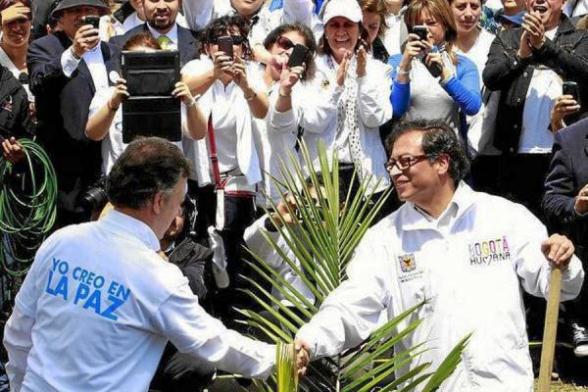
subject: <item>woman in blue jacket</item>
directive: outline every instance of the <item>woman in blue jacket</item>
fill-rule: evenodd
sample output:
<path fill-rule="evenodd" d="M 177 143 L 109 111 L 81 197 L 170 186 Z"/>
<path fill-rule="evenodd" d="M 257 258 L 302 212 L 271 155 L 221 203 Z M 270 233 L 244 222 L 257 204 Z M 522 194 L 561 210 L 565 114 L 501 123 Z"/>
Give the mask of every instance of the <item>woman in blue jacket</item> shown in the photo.
<path fill-rule="evenodd" d="M 474 63 L 465 57 L 456 53 L 454 49 L 454 41 L 456 37 L 456 28 L 449 2 L 442 0 L 412 0 L 405 14 L 405 20 L 410 33 L 402 54 L 390 56 L 389 63 L 393 69 L 392 76 L 393 80 L 391 98 L 395 119 L 404 118 L 410 120 L 419 118 L 428 119 L 443 119 L 464 136 L 467 131 L 465 124 L 465 115 L 475 115 L 481 107 L 481 100 L 478 71 Z M 414 30 L 414 26 L 420 26 L 421 31 L 426 32 L 426 38 L 420 37 Z"/>

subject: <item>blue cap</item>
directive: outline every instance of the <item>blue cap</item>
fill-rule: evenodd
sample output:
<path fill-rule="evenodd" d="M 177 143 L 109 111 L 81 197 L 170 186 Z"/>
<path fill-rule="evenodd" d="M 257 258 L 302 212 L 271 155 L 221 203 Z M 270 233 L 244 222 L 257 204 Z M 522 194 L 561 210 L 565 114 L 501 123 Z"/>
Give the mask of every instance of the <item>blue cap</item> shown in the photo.
<path fill-rule="evenodd" d="M 519 13 L 512 15 L 506 15 L 502 12 L 499 16 L 498 14 L 498 19 L 502 24 L 502 22 L 506 22 L 512 24 L 516 26 L 521 26 L 523 22 L 523 17 L 525 13 L 525 11 L 520 11 Z"/>

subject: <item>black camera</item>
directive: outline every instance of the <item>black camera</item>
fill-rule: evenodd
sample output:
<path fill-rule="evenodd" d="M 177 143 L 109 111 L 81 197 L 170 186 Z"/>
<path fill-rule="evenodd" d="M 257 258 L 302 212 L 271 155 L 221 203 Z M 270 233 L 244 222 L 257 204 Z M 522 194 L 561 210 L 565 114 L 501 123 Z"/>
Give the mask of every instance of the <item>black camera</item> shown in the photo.
<path fill-rule="evenodd" d="M 105 188 L 106 184 L 106 176 L 102 176 L 102 177 L 89 187 L 86 191 L 81 197 L 80 202 L 81 207 L 86 211 L 90 212 L 94 211 L 98 211 L 102 209 L 107 203 L 107 196 Z"/>

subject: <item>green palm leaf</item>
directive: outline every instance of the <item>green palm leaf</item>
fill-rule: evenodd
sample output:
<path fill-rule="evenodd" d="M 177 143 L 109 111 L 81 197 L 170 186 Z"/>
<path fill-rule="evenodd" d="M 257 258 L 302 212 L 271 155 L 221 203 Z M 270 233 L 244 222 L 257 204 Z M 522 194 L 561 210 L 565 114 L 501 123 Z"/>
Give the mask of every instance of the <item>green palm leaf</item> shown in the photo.
<path fill-rule="evenodd" d="M 281 216 L 276 217 L 276 228 L 288 249 L 283 249 L 273 237 L 264 233 L 264 238 L 279 257 L 301 280 L 315 297 L 314 302 L 303 296 L 277 271 L 251 250 L 252 260 L 249 265 L 259 278 L 272 284 L 271 293 L 255 279 L 244 277 L 250 284 L 247 293 L 259 307 L 260 311 L 240 310 L 244 323 L 262 333 L 269 341 L 277 343 L 277 376 L 268 383 L 254 382 L 260 392 L 272 390 L 272 385 L 285 392 L 294 391 L 295 375 L 292 345 L 282 344 L 292 342 L 298 329 L 316 313 L 327 296 L 346 278 L 345 270 L 357 246 L 386 201 L 389 191 L 373 203 L 368 203 L 375 183 L 371 178 L 363 179 L 355 195 L 346 194 L 344 203 L 340 203 L 337 157 L 327 154 L 324 145 L 319 145 L 319 168 L 313 168 L 308 148 L 302 141 L 300 152 L 302 165 L 294 156 L 288 170 L 282 169 L 282 180 L 273 181 L 282 194 L 289 194 L 301 208 L 295 224 L 287 224 Z M 429 363 L 419 364 L 390 382 L 392 373 L 410 366 L 426 349 L 426 341 L 391 356 L 392 348 L 412 334 L 422 324 L 417 315 L 422 303 L 399 314 L 376 330 L 361 346 L 348 351 L 333 359 L 325 359 L 311 364 L 309 377 L 300 380 L 299 390 L 314 391 L 369 392 L 378 386 L 383 391 L 409 391 L 426 382 L 424 392 L 434 391 L 450 376 L 458 364 L 469 337 L 463 338 L 436 371 L 428 371 Z M 313 194 L 312 188 L 322 190 Z M 267 198 L 276 210 L 276 205 Z M 292 217 L 296 216 L 289 207 Z"/>

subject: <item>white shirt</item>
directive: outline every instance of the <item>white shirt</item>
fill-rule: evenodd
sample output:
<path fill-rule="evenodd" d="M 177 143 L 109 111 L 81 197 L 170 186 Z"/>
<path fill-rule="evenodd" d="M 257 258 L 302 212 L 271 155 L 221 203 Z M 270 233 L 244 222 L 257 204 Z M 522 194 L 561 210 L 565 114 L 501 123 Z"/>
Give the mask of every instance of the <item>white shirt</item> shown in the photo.
<path fill-rule="evenodd" d="M 269 2 L 261 6 L 255 17 L 259 18 L 257 22 L 252 27 L 249 36 L 251 46 L 258 43 L 262 43 L 269 32 L 282 24 L 293 23 L 301 23 L 311 28 L 317 40 L 322 36 L 322 24 L 320 20 L 314 13 L 314 3 L 310 0 L 285 0 L 282 8 L 271 11 L 269 9 Z M 232 6 L 230 0 L 187 0 L 183 2 L 183 9 L 188 25 L 192 30 L 197 31 L 201 30 L 213 20 L 223 16 L 236 14 L 235 10 Z"/>
<path fill-rule="evenodd" d="M 177 50 L 178 46 L 178 27 L 177 23 L 174 23 L 171 29 L 167 33 L 163 34 L 152 28 L 150 24 L 146 23 L 147 26 L 153 37 L 157 40 L 160 36 L 164 35 L 168 37 L 169 38 L 171 42 L 169 43 L 168 50 Z"/>
<path fill-rule="evenodd" d="M 280 285 L 280 288 L 272 287 L 272 294 L 284 304 L 291 307 L 290 297 L 296 298 L 298 303 L 302 301 L 289 289 L 293 289 L 310 303 L 314 304 L 314 296 L 301 277 L 294 270 L 301 270 L 301 265 L 288 245 L 288 243 L 277 230 L 275 232 L 269 231 L 265 228 L 265 221 L 268 217 L 266 213 L 245 230 L 243 238 L 248 249 L 264 261 L 267 265 L 276 270 L 286 283 Z M 288 261 L 278 253 L 265 236 L 271 238 L 287 257 Z"/>
<path fill-rule="evenodd" d="M 247 180 L 248 185 L 253 185 L 262 180 L 259 160 L 254 141 L 252 126 L 252 116 L 247 102 L 240 88 L 233 88 L 226 90 L 222 82 L 218 80 L 202 95 L 199 101 L 199 105 L 205 118 L 209 118 L 212 112 L 213 118 L 217 110 L 231 110 L 236 114 L 235 119 L 236 151 L 238 167 Z M 200 187 L 213 183 L 214 179 L 211 177 L 212 169 L 209 157 L 208 137 L 197 141 L 185 138 L 183 143 L 186 156 L 193 164 L 193 171 L 190 178 L 197 180 Z M 202 56 L 202 58 L 190 61 L 181 70 L 182 75 L 200 74 L 206 72 L 212 68 L 213 64 L 210 58 Z M 254 70 L 255 64 L 250 63 L 247 67 L 248 82 L 255 91 L 264 91 L 263 82 L 256 78 L 257 74 Z M 217 102 L 223 108 L 217 108 Z"/>
<path fill-rule="evenodd" d="M 521 288 L 533 295 L 544 297 L 548 294 L 551 268 L 541 251 L 541 242 L 547 238 L 546 228 L 524 207 L 499 197 L 472 191 L 465 183 L 461 183 L 445 213 L 438 220 L 427 217 L 409 202 L 371 228 L 359 245 L 347 270 L 348 278 L 326 300 L 311 321 L 299 330 L 297 337 L 309 343 L 314 356 L 329 356 L 360 343 L 379 325 L 379 314 L 386 311 L 389 320 L 426 299 L 427 303 L 398 327 L 399 332 L 418 317 L 422 322 L 413 333 L 401 341 L 397 348 L 402 351 L 425 341 L 427 350 L 410 364 L 410 370 L 425 362 L 432 362 L 431 369 L 436 369 L 458 341 L 473 332 L 456 370 L 442 386 L 440 391 L 495 392 L 531 392 L 533 387 L 533 372 L 529 353 Z M 574 256 L 562 276 L 562 301 L 574 298 L 580 291 L 584 276 L 580 260 Z M 398 375 L 406 373 L 408 367 L 401 370 Z"/>
<path fill-rule="evenodd" d="M 555 103 L 556 98 L 562 95 L 562 79 L 556 72 L 548 68 L 541 66 L 537 66 L 534 70 L 527 92 L 524 105 L 521 137 L 519 146 L 518 153 L 530 153 L 547 154 L 551 153 L 553 142 L 553 134 L 549 129 L 551 117 L 551 110 Z M 557 27 L 545 33 L 546 37 L 553 40 L 557 30 Z"/>
<path fill-rule="evenodd" d="M 47 239 L 37 253 L 35 260 L 16 298 L 15 309 L 6 326 L 4 342 L 9 354 L 7 370 L 14 391 L 74 392 L 85 391 L 146 391 L 168 339 L 182 352 L 210 361 L 222 369 L 254 377 L 266 377 L 273 367 L 275 354 L 274 346 L 251 340 L 225 328 L 221 322 L 213 318 L 204 311 L 191 291 L 187 280 L 176 266 L 163 260 L 157 253 L 159 242 L 150 227 L 138 220 L 116 211 L 112 211 L 98 221 L 70 226 L 55 233 Z"/>
<path fill-rule="evenodd" d="M 467 116 L 468 130 L 467 136 L 468 140 L 468 146 L 474 151 L 485 155 L 489 153 L 493 155 L 495 149 L 492 144 L 493 138 L 495 117 L 498 101 L 498 93 L 490 92 L 485 91 L 482 76 L 485 65 L 487 61 L 490 48 L 495 36 L 484 29 L 481 29 L 475 43 L 468 52 L 464 52 L 458 49 L 456 51 L 473 61 L 478 69 L 480 85 L 483 92 L 482 106 L 476 115 L 472 116 Z M 485 110 L 490 106 L 490 111 Z M 488 96 L 488 100 L 483 99 Z M 494 114 L 489 117 L 489 113 Z"/>

